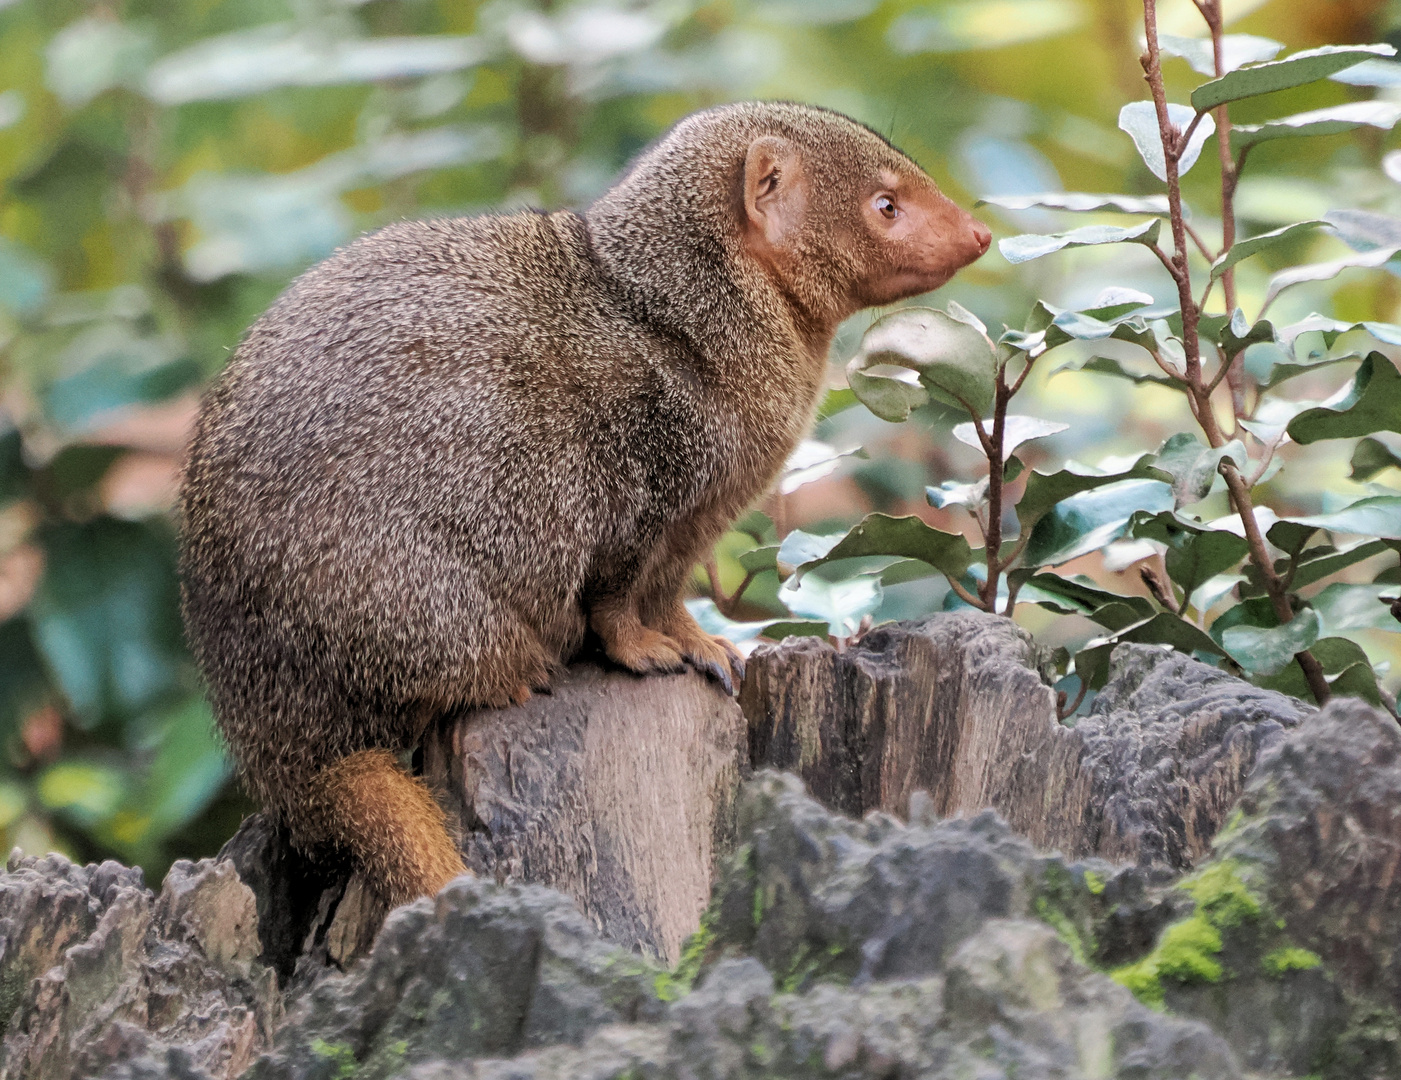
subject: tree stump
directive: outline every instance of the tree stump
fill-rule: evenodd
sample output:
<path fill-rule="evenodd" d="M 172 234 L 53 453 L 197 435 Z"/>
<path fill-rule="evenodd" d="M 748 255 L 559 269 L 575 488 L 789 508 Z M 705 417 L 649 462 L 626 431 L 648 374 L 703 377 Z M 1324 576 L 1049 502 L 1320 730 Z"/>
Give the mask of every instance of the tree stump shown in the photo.
<path fill-rule="evenodd" d="M 605 936 L 674 963 L 708 902 L 714 862 L 733 845 L 735 795 L 748 758 L 744 719 L 738 707 L 714 682 L 692 672 L 643 678 L 585 663 L 573 665 L 548 693 L 511 709 L 475 710 L 452 717 L 428 734 L 423 745 L 423 774 L 461 825 L 464 854 L 472 871 L 496 879 L 547 885 L 571 895 Z"/>
<path fill-rule="evenodd" d="M 1204 853 L 1236 800 L 1260 752 L 1313 710 L 1296 699 L 1259 688 L 1182 655 L 1151 646 L 1121 646 L 1114 652 L 1112 677 L 1088 714 L 1071 727 L 1058 721 L 1050 681 L 1038 671 L 1039 651 L 1026 633 L 1003 617 L 968 612 L 936 615 L 920 622 L 886 624 L 841 653 L 815 638 L 792 639 L 754 651 L 740 700 L 750 727 L 752 766 L 795 771 L 825 806 L 856 816 L 878 809 L 907 818 L 915 791 L 926 791 L 938 816 L 970 815 L 990 807 L 1043 850 L 1186 870 Z"/>

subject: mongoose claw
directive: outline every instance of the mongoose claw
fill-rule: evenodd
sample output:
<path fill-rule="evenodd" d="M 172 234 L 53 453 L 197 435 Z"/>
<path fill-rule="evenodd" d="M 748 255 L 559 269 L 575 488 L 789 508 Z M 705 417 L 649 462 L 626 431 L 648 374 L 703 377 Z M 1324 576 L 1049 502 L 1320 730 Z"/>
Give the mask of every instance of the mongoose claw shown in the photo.
<path fill-rule="evenodd" d="M 692 662 L 699 671 L 712 677 L 718 681 L 728 695 L 733 696 L 735 691 L 731 673 L 726 666 L 712 660 L 706 660 L 693 657 Z"/>

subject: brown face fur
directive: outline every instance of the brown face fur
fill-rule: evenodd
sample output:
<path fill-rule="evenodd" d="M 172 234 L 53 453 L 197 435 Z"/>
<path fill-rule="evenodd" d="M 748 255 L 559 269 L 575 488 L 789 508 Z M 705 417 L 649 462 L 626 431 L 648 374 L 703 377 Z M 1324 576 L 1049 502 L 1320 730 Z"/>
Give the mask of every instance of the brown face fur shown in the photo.
<path fill-rule="evenodd" d="M 992 237 L 987 227 L 948 199 L 922 169 L 870 132 L 841 146 L 824 146 L 819 154 L 783 137 L 761 136 L 751 143 L 745 160 L 742 228 L 746 249 L 815 320 L 831 325 L 862 308 L 887 304 L 933 290 L 986 252 Z"/>

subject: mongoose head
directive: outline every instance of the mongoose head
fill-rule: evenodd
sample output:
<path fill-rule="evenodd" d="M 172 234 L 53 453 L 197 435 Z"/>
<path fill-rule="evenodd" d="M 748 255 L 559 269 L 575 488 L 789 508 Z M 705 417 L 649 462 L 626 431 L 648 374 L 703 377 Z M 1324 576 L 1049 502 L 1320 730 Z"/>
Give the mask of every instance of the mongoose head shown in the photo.
<path fill-rule="evenodd" d="M 945 196 L 920 166 L 878 134 L 839 114 L 797 105 L 740 106 L 764 117 L 772 114 L 774 132 L 752 136 L 743 158 L 741 234 L 748 254 L 814 315 L 837 321 L 864 307 L 886 304 L 933 290 L 986 252 L 992 239 L 987 227 Z"/>
<path fill-rule="evenodd" d="M 992 240 L 988 228 L 949 200 L 917 164 L 880 135 L 837 112 L 793 103 L 750 102 L 717 107 L 690 115 L 638 157 L 620 181 L 593 204 L 586 213 L 595 253 L 606 268 L 650 314 L 710 341 L 751 310 L 770 320 L 781 308 L 822 356 L 838 323 L 861 308 L 889 303 L 934 289 L 984 253 Z"/>

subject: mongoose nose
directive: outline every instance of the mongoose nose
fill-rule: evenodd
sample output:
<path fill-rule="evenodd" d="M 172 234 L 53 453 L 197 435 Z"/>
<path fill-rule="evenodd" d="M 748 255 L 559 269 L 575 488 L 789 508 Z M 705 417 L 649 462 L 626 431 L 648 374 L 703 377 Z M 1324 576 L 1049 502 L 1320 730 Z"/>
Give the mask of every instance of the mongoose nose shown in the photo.
<path fill-rule="evenodd" d="M 992 238 L 991 232 L 985 224 L 975 219 L 972 223 L 972 231 L 974 239 L 980 253 L 985 253 L 989 248 Z"/>

